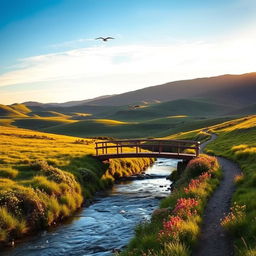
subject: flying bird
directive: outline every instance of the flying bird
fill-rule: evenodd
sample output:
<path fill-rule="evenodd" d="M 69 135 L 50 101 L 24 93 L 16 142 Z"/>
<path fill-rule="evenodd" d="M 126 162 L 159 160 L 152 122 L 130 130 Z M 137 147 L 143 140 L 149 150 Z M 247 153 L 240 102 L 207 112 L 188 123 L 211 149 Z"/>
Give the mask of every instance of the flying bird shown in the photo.
<path fill-rule="evenodd" d="M 112 37 L 105 37 L 107 38 L 101 37 L 99 37 L 94 40 L 96 40 L 100 39 L 105 42 L 109 40 L 110 39 L 116 39 Z"/>

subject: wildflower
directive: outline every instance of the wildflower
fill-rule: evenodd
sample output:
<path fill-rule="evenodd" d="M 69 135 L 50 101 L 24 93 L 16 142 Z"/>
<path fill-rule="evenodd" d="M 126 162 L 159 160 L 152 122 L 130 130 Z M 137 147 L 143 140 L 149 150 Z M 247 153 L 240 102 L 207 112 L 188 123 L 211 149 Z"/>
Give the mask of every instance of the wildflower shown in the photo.
<path fill-rule="evenodd" d="M 245 212 L 246 206 L 244 205 L 239 205 L 235 202 L 233 206 L 233 207 L 230 208 L 230 213 L 229 213 L 222 219 L 221 220 L 221 224 L 222 226 L 227 228 L 232 225 L 234 225 L 242 220 L 245 216 Z"/>
<path fill-rule="evenodd" d="M 211 178 L 211 174 L 208 172 L 206 172 L 202 174 L 196 179 L 192 179 L 189 184 L 186 188 L 184 188 L 185 193 L 187 194 L 193 190 L 199 187 L 200 187 L 201 184 L 207 180 Z"/>
<path fill-rule="evenodd" d="M 163 228 L 159 233 L 159 237 L 161 238 L 165 236 L 171 236 L 175 238 L 178 234 L 179 228 L 183 220 L 178 216 L 170 216 L 169 220 L 163 222 Z"/>
<path fill-rule="evenodd" d="M 198 204 L 198 201 L 196 199 L 192 198 L 182 198 L 178 199 L 175 207 L 173 211 L 176 214 L 182 217 L 185 217 L 194 215 L 198 212 L 194 209 Z"/>

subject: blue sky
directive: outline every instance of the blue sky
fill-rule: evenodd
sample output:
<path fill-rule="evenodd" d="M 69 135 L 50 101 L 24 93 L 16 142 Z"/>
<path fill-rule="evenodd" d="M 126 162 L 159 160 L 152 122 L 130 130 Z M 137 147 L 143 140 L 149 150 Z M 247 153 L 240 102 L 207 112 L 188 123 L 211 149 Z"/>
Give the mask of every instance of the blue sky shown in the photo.
<path fill-rule="evenodd" d="M 256 5 L 254 0 L 203 0 L 128 0 L 0 0 L 0 103 L 10 103 L 18 101 L 35 100 L 46 102 L 51 101 L 62 101 L 84 99 L 105 94 L 119 93 L 173 80 L 191 78 L 199 76 L 249 72 L 253 71 L 253 57 L 251 52 L 255 41 Z M 99 36 L 112 36 L 116 39 L 105 43 L 93 39 Z"/>

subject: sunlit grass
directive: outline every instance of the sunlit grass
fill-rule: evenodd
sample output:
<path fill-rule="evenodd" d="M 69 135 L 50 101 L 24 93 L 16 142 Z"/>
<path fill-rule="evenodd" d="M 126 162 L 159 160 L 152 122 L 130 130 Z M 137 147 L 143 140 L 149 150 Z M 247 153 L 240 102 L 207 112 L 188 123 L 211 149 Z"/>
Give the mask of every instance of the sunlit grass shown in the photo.
<path fill-rule="evenodd" d="M 15 178 L 18 174 L 19 173 L 18 170 L 16 170 L 10 167 L 8 168 L 9 167 L 1 168 L 0 166 L 0 177 L 3 178 Z"/>
<path fill-rule="evenodd" d="M 256 204 L 254 199 L 256 191 L 256 131 L 256 115 L 236 119 L 206 128 L 207 131 L 218 134 L 218 138 L 206 147 L 206 152 L 226 157 L 238 163 L 244 173 L 235 177 L 234 181 L 236 185 L 236 191 L 233 196 L 232 203 L 232 208 L 237 204 L 241 206 L 245 206 L 244 216 L 242 219 L 235 216 L 229 218 L 225 225 L 227 229 L 234 238 L 236 254 L 240 256 L 249 255 L 255 255 L 255 244 L 256 240 L 255 236 L 256 232 Z M 191 131 L 191 132 L 173 136 L 173 138 L 195 139 L 199 131 Z"/>
<path fill-rule="evenodd" d="M 180 118 L 185 118 L 189 116 L 186 115 L 176 115 L 172 116 L 168 116 L 167 118 L 171 119 Z"/>
<path fill-rule="evenodd" d="M 0 241 L 6 242 L 11 239 L 15 239 L 24 233 L 41 229 L 49 226 L 64 218 L 69 216 L 81 206 L 83 202 L 92 197 L 96 191 L 108 188 L 113 182 L 117 178 L 141 172 L 144 168 L 152 163 L 152 159 L 136 159 L 110 160 L 109 163 L 103 163 L 92 157 L 95 152 L 95 139 L 88 139 L 50 134 L 12 127 L 6 127 L 0 126 L 0 145 L 1 149 L 0 162 L 0 209 L 0 218 L 4 224 L 0 226 Z M 134 149 L 126 149 L 131 151 Z"/>
<path fill-rule="evenodd" d="M 96 123 L 100 123 L 106 125 L 120 125 L 129 124 L 129 122 L 117 121 L 118 120 L 104 119 L 94 119 L 91 121 L 94 121 Z"/>

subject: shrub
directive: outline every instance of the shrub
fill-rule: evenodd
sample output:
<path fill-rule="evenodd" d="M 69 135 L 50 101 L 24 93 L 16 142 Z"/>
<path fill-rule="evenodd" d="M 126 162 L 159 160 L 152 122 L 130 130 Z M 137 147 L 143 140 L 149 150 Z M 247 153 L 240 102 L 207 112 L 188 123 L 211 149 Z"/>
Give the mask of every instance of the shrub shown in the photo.
<path fill-rule="evenodd" d="M 169 214 L 169 212 L 168 208 L 161 208 L 163 209 L 158 209 L 154 210 L 151 217 L 152 219 L 152 221 L 157 221 L 162 220 L 167 218 Z"/>
<path fill-rule="evenodd" d="M 240 175 L 236 175 L 234 179 L 234 183 L 237 185 L 241 184 L 242 182 L 243 184 L 244 178 L 244 174 L 238 174 Z"/>
<path fill-rule="evenodd" d="M 88 169 L 84 168 L 79 168 L 78 171 L 79 175 L 81 178 L 83 183 L 93 183 L 91 184 L 96 183 L 96 185 L 99 181 L 99 179 L 96 174 L 96 173 Z"/>
<path fill-rule="evenodd" d="M 50 195 L 60 195 L 61 193 L 61 192 L 60 188 L 58 184 L 54 182 L 49 180 L 44 176 L 36 176 L 32 179 L 31 184 L 35 189 L 39 189 L 43 192 L 45 192 Z"/>
<path fill-rule="evenodd" d="M 0 168 L 0 177 L 7 178 L 15 178 L 18 174 L 19 173 L 18 170 L 17 170 L 10 168 Z"/>
<path fill-rule="evenodd" d="M 171 243 L 166 243 L 164 246 L 164 250 L 159 253 L 162 253 L 157 255 L 161 256 L 186 256 L 190 254 L 188 247 L 183 243 L 179 242 L 169 242 Z"/>
<path fill-rule="evenodd" d="M 200 155 L 200 156 L 191 160 L 188 165 L 186 169 L 186 172 L 189 177 L 196 177 L 203 173 L 205 173 L 209 171 L 209 170 L 214 171 L 219 167 L 215 157 L 210 156 L 206 155 Z"/>
<path fill-rule="evenodd" d="M 46 223 L 45 204 L 39 195 L 39 192 L 35 192 L 35 190 L 31 188 L 27 188 L 19 186 L 15 186 L 15 187 L 0 191 L 0 206 L 5 208 L 15 216 L 19 218 L 25 217 L 28 224 L 29 222 L 31 227 L 36 228 L 44 227 Z"/>
<path fill-rule="evenodd" d="M 2 230 L 2 232 L 0 232 L 0 241 L 3 240 L 7 239 L 8 235 L 13 234 L 18 237 L 27 231 L 26 223 L 24 220 L 20 219 L 17 218 L 10 213 L 6 208 L 7 207 L 0 207 L 0 230 Z M 8 230 L 8 234 L 7 232 Z"/>

